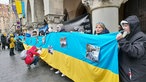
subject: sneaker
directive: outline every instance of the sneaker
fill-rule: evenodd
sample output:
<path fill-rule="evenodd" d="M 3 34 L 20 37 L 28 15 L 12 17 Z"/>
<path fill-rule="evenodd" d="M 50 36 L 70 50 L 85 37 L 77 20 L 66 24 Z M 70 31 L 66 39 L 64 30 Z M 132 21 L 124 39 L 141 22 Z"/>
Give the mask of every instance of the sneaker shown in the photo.
<path fill-rule="evenodd" d="M 26 68 L 31 69 L 31 66 L 29 65 L 26 66 L 28 67 Z"/>
<path fill-rule="evenodd" d="M 33 68 L 35 68 L 39 67 L 38 63 L 37 65 L 33 65 Z"/>
<path fill-rule="evenodd" d="M 50 68 L 50 70 L 54 70 L 54 68 Z"/>
<path fill-rule="evenodd" d="M 59 74 L 60 72 L 61 71 L 56 71 L 55 74 Z"/>
<path fill-rule="evenodd" d="M 34 68 L 40 67 L 38 65 L 34 65 Z"/>
<path fill-rule="evenodd" d="M 62 74 L 61 77 L 64 77 L 66 75 Z"/>

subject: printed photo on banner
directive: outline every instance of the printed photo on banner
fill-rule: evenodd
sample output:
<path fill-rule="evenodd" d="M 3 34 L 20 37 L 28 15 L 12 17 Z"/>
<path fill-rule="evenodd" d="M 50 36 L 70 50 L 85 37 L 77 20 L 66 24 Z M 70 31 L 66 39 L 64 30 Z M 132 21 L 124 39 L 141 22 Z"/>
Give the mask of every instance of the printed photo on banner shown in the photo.
<path fill-rule="evenodd" d="M 62 37 L 64 38 L 60 38 L 60 43 L 61 47 L 66 47 L 67 42 L 66 41 L 66 37 Z"/>
<path fill-rule="evenodd" d="M 93 45 L 89 44 L 87 44 L 86 47 L 87 51 L 86 49 L 86 58 L 90 60 L 95 62 L 99 61 L 99 59 L 100 47 L 98 46 Z"/>
<path fill-rule="evenodd" d="M 53 54 L 53 47 L 49 45 L 48 48 L 48 53 Z"/>

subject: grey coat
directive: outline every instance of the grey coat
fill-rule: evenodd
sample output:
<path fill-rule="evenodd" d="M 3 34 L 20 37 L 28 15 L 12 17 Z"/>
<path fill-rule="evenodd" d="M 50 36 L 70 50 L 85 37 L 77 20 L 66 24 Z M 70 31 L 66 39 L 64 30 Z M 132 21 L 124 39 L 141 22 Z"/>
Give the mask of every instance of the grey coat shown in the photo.
<path fill-rule="evenodd" d="M 120 45 L 119 54 L 119 70 L 120 82 L 146 82 L 146 36 L 140 29 L 140 24 L 139 19 L 135 16 L 130 16 L 126 19 L 125 20 L 129 23 L 130 27 L 130 34 L 128 35 L 124 38 L 120 40 L 119 41 L 119 47 Z"/>

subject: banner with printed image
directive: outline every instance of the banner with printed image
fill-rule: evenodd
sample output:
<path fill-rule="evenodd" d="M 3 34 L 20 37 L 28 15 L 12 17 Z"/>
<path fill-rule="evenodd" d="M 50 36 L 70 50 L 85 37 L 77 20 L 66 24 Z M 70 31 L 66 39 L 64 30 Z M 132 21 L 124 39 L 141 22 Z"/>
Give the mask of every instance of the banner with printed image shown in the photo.
<path fill-rule="evenodd" d="M 49 65 L 59 70 L 64 74 L 71 79 L 76 82 L 119 82 L 118 60 L 118 44 L 116 38 L 117 33 L 113 33 L 107 34 L 98 35 L 84 34 L 76 32 L 53 32 L 55 33 L 51 33 L 45 36 L 45 43 L 43 43 L 42 39 L 43 37 L 42 36 L 32 37 L 26 38 L 24 44 L 25 48 L 28 49 L 32 46 L 37 46 L 38 48 L 42 48 L 41 59 L 45 61 Z M 91 52 L 90 56 L 88 56 L 88 53 Z"/>

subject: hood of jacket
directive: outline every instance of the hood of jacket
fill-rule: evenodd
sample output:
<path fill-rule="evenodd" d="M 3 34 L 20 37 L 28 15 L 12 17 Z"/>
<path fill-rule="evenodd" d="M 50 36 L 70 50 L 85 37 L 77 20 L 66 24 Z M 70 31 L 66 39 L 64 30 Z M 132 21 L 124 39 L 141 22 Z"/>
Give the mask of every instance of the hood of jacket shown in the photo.
<path fill-rule="evenodd" d="M 100 34 L 104 34 L 109 33 L 109 31 L 106 27 Z"/>
<path fill-rule="evenodd" d="M 124 20 L 127 21 L 130 27 L 130 33 L 131 34 L 127 35 L 127 39 L 129 39 L 135 34 L 141 31 L 140 26 L 140 22 L 137 16 L 135 15 L 133 15 L 128 17 Z"/>

